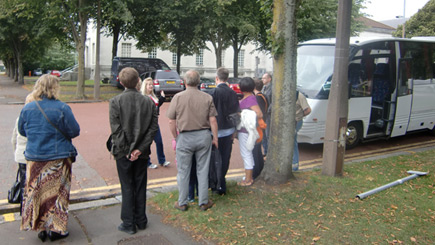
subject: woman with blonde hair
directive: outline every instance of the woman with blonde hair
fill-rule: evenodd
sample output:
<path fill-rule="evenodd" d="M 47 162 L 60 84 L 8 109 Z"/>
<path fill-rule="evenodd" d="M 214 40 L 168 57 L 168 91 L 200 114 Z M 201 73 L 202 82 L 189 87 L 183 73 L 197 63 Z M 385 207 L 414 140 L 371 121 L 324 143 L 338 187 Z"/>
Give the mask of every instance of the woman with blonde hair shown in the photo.
<path fill-rule="evenodd" d="M 147 77 L 149 78 L 144 79 L 141 86 L 141 93 L 145 96 L 147 96 L 152 99 L 156 106 L 157 115 L 159 115 L 159 109 L 161 106 L 165 101 L 165 95 L 164 91 L 161 91 L 159 98 L 155 95 L 154 90 L 154 86 L 153 81 L 151 77 Z M 170 162 L 166 160 L 163 147 L 163 143 L 160 128 L 159 126 L 157 133 L 155 134 L 154 141 L 156 144 L 156 149 L 157 153 L 158 161 L 161 166 L 166 167 L 171 164 L 170 163 Z M 157 165 L 151 163 L 151 160 L 149 160 L 148 165 L 149 168 L 153 168 L 153 169 L 157 168 Z"/>
<path fill-rule="evenodd" d="M 69 106 L 58 100 L 60 91 L 59 78 L 46 74 L 39 78 L 32 93 L 34 101 L 27 103 L 21 111 L 18 123 L 18 132 L 23 136 L 28 138 L 24 154 L 27 164 L 26 184 L 24 189 L 21 226 L 21 230 L 30 230 L 39 231 L 38 236 L 43 243 L 47 237 L 52 241 L 64 238 L 69 235 L 67 230 L 69 197 L 71 184 L 71 169 L 77 153 L 70 139 L 79 136 L 80 128 Z"/>

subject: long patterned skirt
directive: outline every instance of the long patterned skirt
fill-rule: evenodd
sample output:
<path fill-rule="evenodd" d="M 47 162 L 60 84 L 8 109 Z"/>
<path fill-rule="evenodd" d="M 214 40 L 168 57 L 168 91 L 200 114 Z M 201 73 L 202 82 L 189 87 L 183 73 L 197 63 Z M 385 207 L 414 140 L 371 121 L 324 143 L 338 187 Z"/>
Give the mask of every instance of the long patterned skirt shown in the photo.
<path fill-rule="evenodd" d="M 25 230 L 44 231 L 42 230 L 52 231 L 63 234 L 67 231 L 69 198 L 71 183 L 71 174 L 72 158 L 66 158 L 43 162 L 28 161 L 27 168 L 26 184 L 23 197 L 21 230 Z"/>

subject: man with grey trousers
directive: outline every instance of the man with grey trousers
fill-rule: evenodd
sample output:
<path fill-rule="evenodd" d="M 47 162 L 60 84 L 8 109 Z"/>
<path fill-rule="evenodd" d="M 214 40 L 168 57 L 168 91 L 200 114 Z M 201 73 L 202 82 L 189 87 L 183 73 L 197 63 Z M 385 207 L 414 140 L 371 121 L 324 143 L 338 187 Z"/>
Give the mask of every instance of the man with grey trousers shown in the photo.
<path fill-rule="evenodd" d="M 200 81 L 200 77 L 198 72 L 194 70 L 190 70 L 185 74 L 185 78 L 187 87 L 185 91 L 176 94 L 173 98 L 168 109 L 167 114 L 170 130 L 176 142 L 177 180 L 179 191 L 179 197 L 177 202 L 175 202 L 174 207 L 179 210 L 184 211 L 188 210 L 188 198 L 190 174 L 192 163 L 192 157 L 195 156 L 197 165 L 198 193 L 200 210 L 205 211 L 213 206 L 213 202 L 208 197 L 208 184 L 209 168 L 212 143 L 218 149 L 218 129 L 216 117 L 217 113 L 211 96 L 203 92 L 199 91 L 197 87 Z"/>

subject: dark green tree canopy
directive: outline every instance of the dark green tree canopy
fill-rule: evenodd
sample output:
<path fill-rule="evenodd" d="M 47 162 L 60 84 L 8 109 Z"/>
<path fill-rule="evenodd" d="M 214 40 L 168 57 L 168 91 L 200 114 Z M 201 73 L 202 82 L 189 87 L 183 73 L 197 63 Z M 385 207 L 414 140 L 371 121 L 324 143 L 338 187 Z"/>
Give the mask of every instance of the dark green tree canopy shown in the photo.
<path fill-rule="evenodd" d="M 430 0 L 426 5 L 410 18 L 405 24 L 405 37 L 410 38 L 416 36 L 435 36 L 435 0 Z M 399 25 L 393 35 L 397 37 L 402 37 L 402 25 Z"/>

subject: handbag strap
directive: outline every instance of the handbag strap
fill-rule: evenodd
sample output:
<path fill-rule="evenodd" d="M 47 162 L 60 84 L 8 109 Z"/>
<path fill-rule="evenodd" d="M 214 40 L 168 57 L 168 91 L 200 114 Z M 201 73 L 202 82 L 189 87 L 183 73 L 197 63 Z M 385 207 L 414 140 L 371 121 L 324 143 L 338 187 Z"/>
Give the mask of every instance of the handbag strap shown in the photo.
<path fill-rule="evenodd" d="M 69 141 L 71 141 L 70 137 L 69 137 L 62 131 L 53 123 L 51 121 L 47 116 L 44 111 L 39 104 L 38 101 L 35 100 L 35 102 L 38 108 L 49 123 L 58 131 Z"/>

